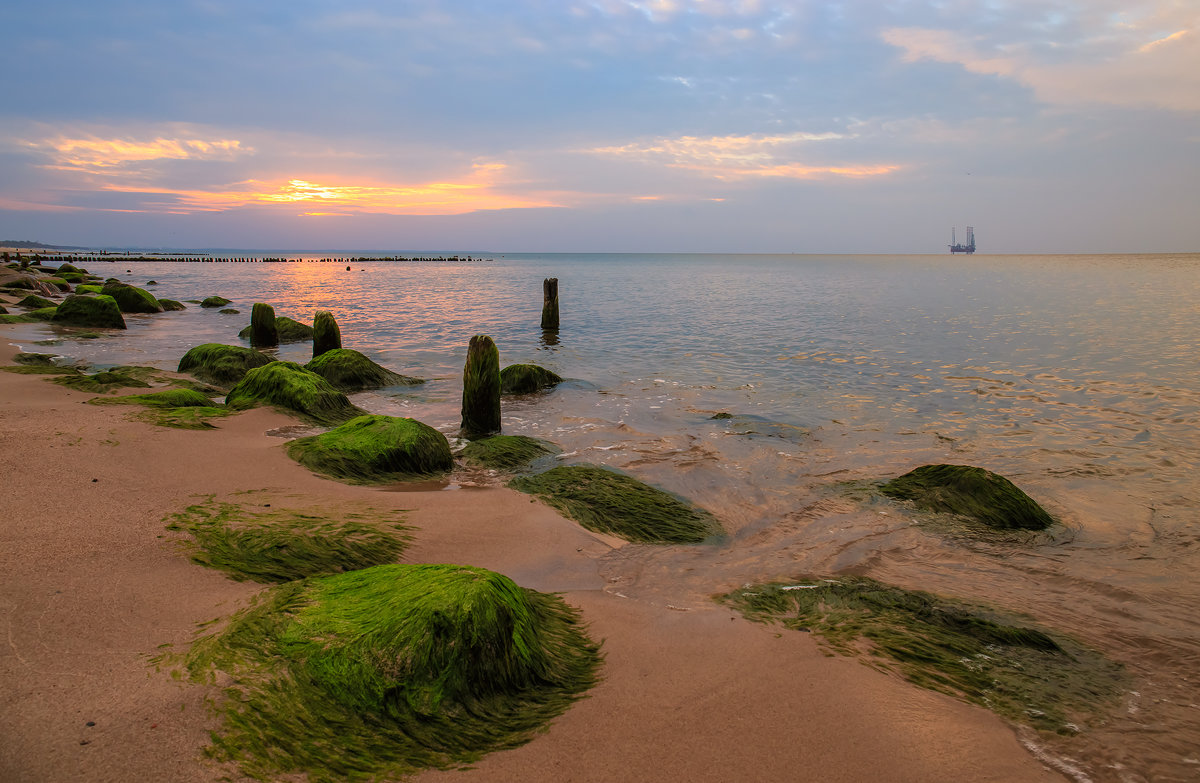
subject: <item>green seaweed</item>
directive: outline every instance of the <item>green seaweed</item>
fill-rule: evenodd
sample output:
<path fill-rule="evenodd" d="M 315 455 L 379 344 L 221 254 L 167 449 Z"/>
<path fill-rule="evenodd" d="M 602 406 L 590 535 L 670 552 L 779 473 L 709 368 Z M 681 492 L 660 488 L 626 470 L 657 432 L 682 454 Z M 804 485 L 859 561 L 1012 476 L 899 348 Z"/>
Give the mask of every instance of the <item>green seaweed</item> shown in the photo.
<path fill-rule="evenodd" d="M 52 308 L 57 307 L 57 303 L 53 301 L 36 294 L 29 294 L 15 304 L 18 306 L 30 309 Z"/>
<path fill-rule="evenodd" d="M 361 415 L 328 432 L 295 440 L 288 444 L 288 455 L 312 471 L 353 483 L 381 483 L 419 476 L 423 477 L 447 471 L 454 465 L 447 438 L 436 430 L 414 419 L 379 415 Z"/>
<path fill-rule="evenodd" d="M 116 300 L 109 295 L 72 295 L 67 297 L 57 308 L 53 321 L 59 324 L 92 328 L 104 328 L 125 329 L 126 325 Z"/>
<path fill-rule="evenodd" d="M 38 365 L 25 365 L 21 366 L 8 366 L 0 367 L 0 369 L 9 372 L 19 374 L 62 375 L 82 375 L 82 371 L 78 367 L 70 366 Z"/>
<path fill-rule="evenodd" d="M 398 561 L 412 537 L 401 516 L 369 509 L 350 510 L 273 508 L 269 510 L 252 509 L 249 505 L 215 501 L 210 497 L 206 502 L 194 505 L 166 519 L 167 529 L 186 533 L 189 537 L 183 544 L 193 563 L 223 571 L 236 581 L 282 582 L 314 576 L 334 574 Z"/>
<path fill-rule="evenodd" d="M 164 311 L 179 311 L 186 310 L 186 305 L 176 300 L 160 298 L 158 302 Z M 77 286 L 77 292 L 79 289 Z"/>
<path fill-rule="evenodd" d="M 41 279 L 41 282 L 46 285 L 51 285 L 61 291 L 71 291 L 71 284 L 65 279 L 61 277 L 50 276 Z"/>
<path fill-rule="evenodd" d="M 111 281 L 102 286 L 101 294 L 114 297 L 122 313 L 158 313 L 164 311 L 158 301 L 153 295 L 141 288 L 119 282 Z"/>
<path fill-rule="evenodd" d="M 799 584 L 770 583 L 744 587 L 717 599 L 741 611 L 749 619 L 817 633 L 831 650 L 849 656 L 865 655 L 880 668 L 895 669 L 912 683 L 987 707 L 1002 716 L 1048 731 L 1070 732 L 1073 719 L 1100 711 L 1119 693 L 1123 679 L 1121 667 L 1070 638 L 1042 630 L 1020 619 L 996 610 L 919 591 L 906 590 L 863 577 L 846 577 L 837 579 L 797 580 Z"/>
<path fill-rule="evenodd" d="M 578 613 L 553 596 L 518 587 L 506 577 L 482 569 L 450 565 L 383 565 L 271 587 L 256 604 L 233 618 L 224 631 L 200 638 L 184 659 L 193 680 L 210 681 L 216 669 L 233 676 L 224 701 L 217 708 L 224 720 L 208 752 L 218 760 L 236 762 L 242 774 L 262 781 L 300 773 L 313 783 L 392 778 L 424 769 L 472 763 L 488 752 L 524 744 L 593 686 L 602 656 L 579 622 Z"/>
<path fill-rule="evenodd" d="M 210 419 L 229 416 L 233 411 L 217 405 L 205 394 L 195 389 L 167 389 L 145 394 L 95 398 L 88 401 L 93 404 L 141 405 L 149 409 L 134 414 L 134 418 L 159 426 L 182 429 L 215 429 Z"/>
<path fill-rule="evenodd" d="M 240 410 L 260 405 L 268 405 L 298 414 L 312 421 L 328 424 L 338 424 L 365 413 L 350 402 L 346 395 L 336 389 L 320 376 L 293 362 L 275 361 L 247 372 L 242 380 L 228 392 L 226 403 L 229 407 Z"/>
<path fill-rule="evenodd" d="M 490 337 L 485 335 L 474 335 L 470 341 L 463 376 L 463 387 L 461 413 L 462 417 L 461 432 L 464 438 L 472 439 L 489 436 L 501 431 L 501 418 L 499 358 L 498 348 Z"/>
<path fill-rule="evenodd" d="M 500 390 L 502 394 L 527 394 L 550 388 L 562 382 L 563 378 L 551 371 L 533 364 L 515 364 L 504 368 L 500 373 Z"/>
<path fill-rule="evenodd" d="M 33 366 L 56 366 L 54 360 L 58 356 L 55 354 L 50 354 L 26 352 L 21 352 L 14 355 L 13 359 L 19 364 Z"/>
<path fill-rule="evenodd" d="M 11 324 L 34 323 L 38 322 L 39 319 L 33 318 L 26 314 L 0 314 L 0 324 Z"/>
<path fill-rule="evenodd" d="M 552 444 L 537 439 L 524 436 L 497 435 L 472 441 L 459 453 L 464 462 L 496 470 L 510 471 L 523 468 L 541 458 L 561 451 Z"/>
<path fill-rule="evenodd" d="M 1053 518 L 1033 500 L 1006 478 L 979 467 L 943 464 L 922 466 L 883 485 L 879 490 L 884 494 L 894 498 L 911 501 L 919 508 L 930 511 L 962 515 L 977 520 L 990 527 L 1004 529 L 1044 530 L 1054 523 Z"/>
<path fill-rule="evenodd" d="M 241 381 L 249 370 L 269 364 L 273 360 L 270 356 L 246 347 L 211 343 L 192 347 L 181 359 L 178 366 L 178 372 L 191 374 L 204 381 L 224 387 L 231 387 Z"/>
<path fill-rule="evenodd" d="M 698 543 L 722 532 L 720 525 L 712 514 L 662 490 L 652 487 L 629 476 L 592 465 L 558 466 L 538 475 L 518 477 L 509 482 L 510 487 L 539 497 L 588 529 L 616 535 L 631 541 L 654 543 Z"/>
<path fill-rule="evenodd" d="M 52 306 L 29 311 L 26 315 L 30 318 L 36 321 L 49 321 L 53 320 L 58 307 Z"/>
<path fill-rule="evenodd" d="M 218 296 L 209 296 L 199 302 L 200 306 L 206 308 L 218 308 L 223 307 L 231 303 L 231 300 Z"/>
<path fill-rule="evenodd" d="M 80 295 L 85 294 L 100 294 L 102 291 L 102 286 L 98 285 L 80 284 L 75 287 L 75 292 Z"/>
<path fill-rule="evenodd" d="M 317 311 L 314 316 L 313 331 L 313 360 L 332 350 L 341 349 L 342 345 L 340 329 L 332 313 L 328 311 Z"/>
<path fill-rule="evenodd" d="M 236 314 L 240 314 L 241 311 L 235 308 L 224 308 L 218 311 L 221 314 L 226 314 L 231 315 Z"/>
<path fill-rule="evenodd" d="M 74 374 L 52 379 L 56 383 L 78 391 L 93 393 L 109 393 L 120 388 L 149 388 L 150 384 L 128 373 L 120 372 L 119 369 L 91 374 Z"/>
<path fill-rule="evenodd" d="M 335 348 L 327 351 L 316 357 L 304 367 L 309 370 L 322 376 L 336 388 L 345 391 L 356 391 L 398 385 L 416 385 L 426 382 L 422 379 L 406 376 L 390 371 L 377 364 L 360 352 L 350 349 Z"/>

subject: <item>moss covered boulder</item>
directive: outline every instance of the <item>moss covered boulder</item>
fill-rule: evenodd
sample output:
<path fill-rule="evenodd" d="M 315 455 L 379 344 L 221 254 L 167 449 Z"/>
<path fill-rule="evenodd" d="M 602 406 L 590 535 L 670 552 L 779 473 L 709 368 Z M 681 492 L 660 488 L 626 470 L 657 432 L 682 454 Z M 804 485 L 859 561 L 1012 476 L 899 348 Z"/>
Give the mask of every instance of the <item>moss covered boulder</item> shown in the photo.
<path fill-rule="evenodd" d="M 460 456 L 465 463 L 495 470 L 510 471 L 521 469 L 544 457 L 558 453 L 560 450 L 552 444 L 537 439 L 523 436 L 496 435 L 472 441 L 460 452 Z"/>
<path fill-rule="evenodd" d="M 40 308 L 35 310 L 29 311 L 26 315 L 34 320 L 43 321 L 49 321 L 53 320 L 57 310 L 56 306 L 52 306 Z"/>
<path fill-rule="evenodd" d="M 533 364 L 513 364 L 500 371 L 501 394 L 527 394 L 550 388 L 562 382 L 563 378 L 551 371 Z"/>
<path fill-rule="evenodd" d="M 122 312 L 129 313 L 158 313 L 164 310 L 153 295 L 141 288 L 118 282 L 108 282 L 102 288 L 101 293 L 114 298 Z"/>
<path fill-rule="evenodd" d="M 72 273 L 86 273 L 86 270 L 77 267 L 69 263 L 63 263 L 55 270 L 59 273 L 63 273 L 67 272 Z"/>
<path fill-rule="evenodd" d="M 35 294 L 31 294 L 26 296 L 17 303 L 18 306 L 33 309 L 38 309 L 56 307 L 58 303 Z"/>
<path fill-rule="evenodd" d="M 200 301 L 200 306 L 207 308 L 220 308 L 230 304 L 231 300 L 218 296 L 210 296 Z"/>
<path fill-rule="evenodd" d="M 281 316 L 274 319 L 277 340 L 278 344 L 301 342 L 313 339 L 314 332 L 312 327 L 285 316 Z M 252 342 L 252 336 L 253 326 L 248 326 L 239 332 L 239 337 Z"/>
<path fill-rule="evenodd" d="M 186 310 L 186 305 L 178 301 L 170 299 L 157 299 L 164 311 L 179 311 Z"/>
<path fill-rule="evenodd" d="M 106 295 L 70 295 L 56 309 L 53 321 L 64 325 L 94 328 L 104 328 L 125 329 L 126 325 L 116 300 Z"/>
<path fill-rule="evenodd" d="M 912 501 L 919 509 L 961 515 L 978 521 L 992 528 L 1007 529 L 1044 530 L 1055 522 L 1047 512 L 1008 479 L 985 469 L 971 466 L 939 464 L 922 466 L 883 485 L 879 490 L 890 497 Z"/>
<path fill-rule="evenodd" d="M 338 348 L 324 352 L 305 365 L 306 369 L 321 375 L 335 387 L 344 391 L 353 391 L 397 385 L 415 385 L 424 383 L 424 379 L 409 377 L 390 371 L 375 363 L 363 354 L 355 350 Z"/>
<path fill-rule="evenodd" d="M 185 660 L 193 680 L 208 681 L 217 670 L 229 675 L 227 699 L 219 708 L 225 720 L 213 734 L 212 756 L 238 765 L 243 775 L 260 780 L 300 777 L 315 781 L 396 779 L 425 768 L 473 762 L 489 751 L 514 747 L 532 738 L 595 683 L 601 651 L 587 636 L 577 614 L 558 597 L 522 588 L 503 575 L 468 566 L 391 564 L 287 583 L 270 589 L 255 606 L 238 614 L 219 632 L 196 642 Z"/>
<path fill-rule="evenodd" d="M 102 291 L 102 286 L 98 285 L 82 284 L 76 286 L 75 292 L 78 294 L 100 294 Z"/>
<path fill-rule="evenodd" d="M 289 456 L 315 472 L 353 483 L 382 483 L 410 477 L 422 477 L 445 472 L 454 465 L 447 438 L 431 427 L 413 419 L 378 415 L 361 415 L 325 433 L 292 441 L 287 448 Z"/>
<path fill-rule="evenodd" d="M 325 379 L 294 362 L 275 361 L 258 368 L 249 370 L 244 377 L 226 396 L 226 405 L 239 410 L 261 405 L 268 405 L 294 412 L 312 421 L 328 424 L 337 424 L 366 413 L 349 402 L 347 396 L 336 389 Z"/>
<path fill-rule="evenodd" d="M 712 514 L 662 490 L 652 487 L 629 476 L 592 465 L 558 466 L 544 473 L 512 479 L 509 486 L 521 491 L 536 495 L 588 529 L 616 535 L 631 541 L 655 543 L 698 543 L 723 531 Z"/>
<path fill-rule="evenodd" d="M 317 311 L 314 317 L 313 355 L 314 359 L 329 351 L 342 348 L 340 329 L 332 313 L 328 311 Z"/>
<path fill-rule="evenodd" d="M 243 379 L 248 371 L 268 364 L 273 361 L 270 356 L 249 348 L 212 343 L 192 347 L 181 359 L 176 371 L 190 374 L 201 380 L 224 387 L 233 386 Z"/>

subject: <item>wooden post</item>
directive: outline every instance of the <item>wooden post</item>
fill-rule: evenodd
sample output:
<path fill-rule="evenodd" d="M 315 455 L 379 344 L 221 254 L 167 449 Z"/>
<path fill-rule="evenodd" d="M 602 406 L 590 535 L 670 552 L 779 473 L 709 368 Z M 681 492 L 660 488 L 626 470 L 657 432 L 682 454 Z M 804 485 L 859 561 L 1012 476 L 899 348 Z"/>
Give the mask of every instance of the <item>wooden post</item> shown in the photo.
<path fill-rule="evenodd" d="M 250 339 L 251 347 L 272 347 L 278 345 L 278 335 L 273 307 L 264 303 L 255 303 L 252 310 Z"/>
<path fill-rule="evenodd" d="M 463 376 L 462 421 L 461 432 L 464 438 L 475 439 L 498 433 L 501 429 L 500 382 L 500 373 L 498 349 L 492 339 L 485 335 L 477 335 L 471 338 Z"/>
<path fill-rule="evenodd" d="M 544 300 L 541 321 L 541 328 L 545 330 L 559 330 L 559 322 L 558 278 L 554 278 L 544 279 L 543 286 Z"/>
<path fill-rule="evenodd" d="M 332 313 L 328 311 L 316 311 L 314 319 L 313 359 L 328 351 L 342 348 L 340 329 Z"/>

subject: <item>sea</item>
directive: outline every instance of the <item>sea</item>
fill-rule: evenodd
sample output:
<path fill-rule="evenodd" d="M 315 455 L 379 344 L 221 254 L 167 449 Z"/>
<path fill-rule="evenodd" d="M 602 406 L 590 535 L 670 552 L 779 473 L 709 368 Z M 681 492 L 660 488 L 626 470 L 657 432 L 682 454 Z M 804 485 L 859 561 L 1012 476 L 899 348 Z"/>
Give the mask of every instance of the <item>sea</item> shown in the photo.
<path fill-rule="evenodd" d="M 226 257 L 286 257 L 292 263 L 133 262 L 110 256 L 87 263 L 88 269 L 181 301 L 226 296 L 234 313 L 198 307 L 155 315 L 127 315 L 128 331 L 82 340 L 47 323 L 8 327 L 9 342 L 101 367 L 133 363 L 173 370 L 188 348 L 206 342 L 237 344 L 255 301 L 309 324 L 316 309 L 334 313 L 344 342 L 388 368 L 428 382 L 355 395 L 354 402 L 372 412 L 417 418 L 454 438 L 459 427 L 463 366 L 470 337 L 486 333 L 497 343 L 502 364 L 537 363 L 568 379 L 553 391 L 503 401 L 503 432 L 551 440 L 562 449 L 557 462 L 607 465 L 680 495 L 715 513 L 729 535 L 699 547 L 627 545 L 601 563 L 611 588 L 630 598 L 679 607 L 697 607 L 715 595 L 759 580 L 851 574 L 1013 609 L 1099 649 L 1127 667 L 1128 688 L 1106 714 L 1064 737 L 1018 732 L 1026 747 L 1076 781 L 1200 781 L 1200 254 L 1114 255 L 819 255 L 422 253 L 420 261 L 380 261 L 380 254 L 244 251 Z M 977 465 L 1007 476 L 1061 522 L 1047 534 L 991 539 L 959 535 L 872 491 L 879 483 L 930 462 Z M 539 328 L 545 278 L 559 280 L 561 326 L 553 333 Z M 485 472 L 461 471 L 433 488 L 460 492 L 503 480 Z M 280 345 L 277 357 L 306 363 L 312 343 Z"/>

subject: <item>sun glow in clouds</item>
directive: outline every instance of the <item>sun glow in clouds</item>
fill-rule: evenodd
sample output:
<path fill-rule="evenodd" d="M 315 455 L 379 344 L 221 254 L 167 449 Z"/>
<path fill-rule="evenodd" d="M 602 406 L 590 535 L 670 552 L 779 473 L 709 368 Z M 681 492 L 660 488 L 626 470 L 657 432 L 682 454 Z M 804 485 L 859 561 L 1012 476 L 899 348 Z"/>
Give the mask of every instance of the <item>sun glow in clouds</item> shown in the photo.
<path fill-rule="evenodd" d="M 101 172 L 117 168 L 129 163 L 141 163 L 158 160 L 231 160 L 241 154 L 251 154 L 255 151 L 235 139 L 178 139 L 161 137 L 145 140 L 57 137 L 29 145 L 48 151 L 55 163 L 52 167 L 74 170 Z"/>

